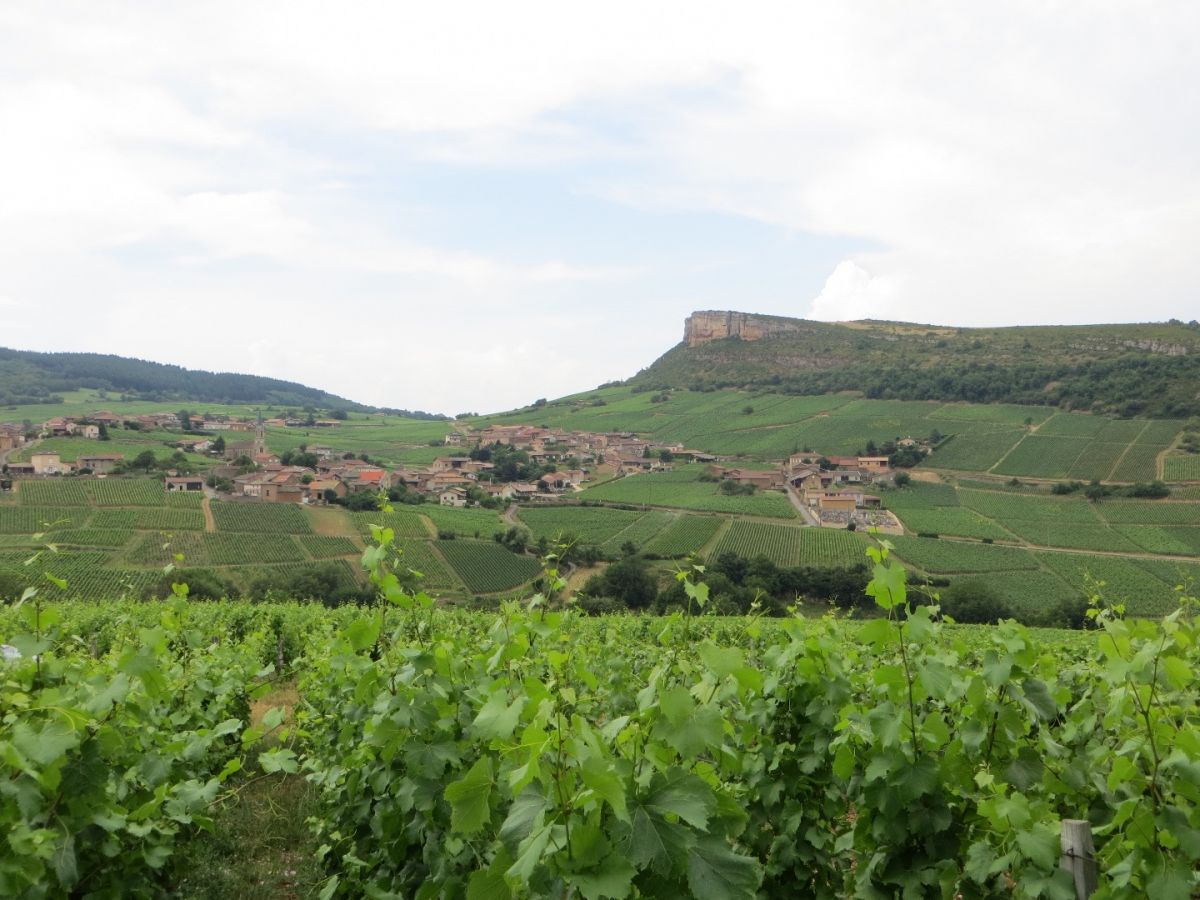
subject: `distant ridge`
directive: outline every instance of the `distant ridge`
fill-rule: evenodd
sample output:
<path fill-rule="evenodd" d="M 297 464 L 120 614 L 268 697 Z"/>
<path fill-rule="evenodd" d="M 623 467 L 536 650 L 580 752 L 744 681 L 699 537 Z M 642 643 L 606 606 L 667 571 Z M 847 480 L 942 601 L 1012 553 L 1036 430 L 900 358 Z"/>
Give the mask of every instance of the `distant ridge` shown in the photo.
<path fill-rule="evenodd" d="M 1073 326 L 1023 326 L 999 328 L 965 328 L 882 321 L 823 322 L 734 311 L 696 311 L 686 319 L 683 341 L 629 381 L 643 389 L 753 387 L 808 394 L 855 390 L 874 398 L 1044 404 L 1129 416 L 1184 417 L 1200 415 L 1200 323 L 1173 320 L 1166 323 Z"/>
<path fill-rule="evenodd" d="M 280 379 L 244 374 L 210 372 L 112 355 L 91 353 L 47 353 L 0 348 L 0 406 L 58 402 L 60 392 L 90 388 L 122 394 L 128 398 L 167 401 L 304 406 L 352 411 L 375 411 L 375 407 L 366 406 L 316 388 Z M 422 418 L 446 418 L 422 412 L 387 410 Z"/>

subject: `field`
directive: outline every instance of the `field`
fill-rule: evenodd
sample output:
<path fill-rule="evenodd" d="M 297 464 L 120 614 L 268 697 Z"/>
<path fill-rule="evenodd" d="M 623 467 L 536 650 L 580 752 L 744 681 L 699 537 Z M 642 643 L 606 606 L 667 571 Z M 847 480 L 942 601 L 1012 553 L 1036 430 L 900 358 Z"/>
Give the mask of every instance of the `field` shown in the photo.
<path fill-rule="evenodd" d="M 358 548 L 350 538 L 346 537 L 308 534 L 310 535 L 300 535 L 297 539 L 306 552 L 314 559 L 324 559 L 355 554 L 359 553 Z"/>
<path fill-rule="evenodd" d="M 304 534 L 311 532 L 311 527 L 299 506 L 285 504 L 263 503 L 248 501 L 213 501 L 211 505 L 214 520 L 219 531 L 269 534 L 274 533 Z"/>
<path fill-rule="evenodd" d="M 1116 600 L 1129 601 L 1131 612 L 1154 616 L 1174 607 L 1172 573 L 1195 571 L 1195 563 L 1169 557 L 1200 558 L 1200 503 L 1175 500 L 1148 501 L 1109 499 L 1094 504 L 1077 495 L 1062 497 L 1043 492 L 965 481 L 959 484 L 914 482 L 907 488 L 884 491 L 882 495 L 909 530 L 961 537 L 992 538 L 1005 545 L 902 537 L 890 538 L 900 558 L 930 574 L 971 576 L 989 573 L 988 580 L 1015 609 L 1036 611 L 1039 598 L 1053 601 L 1086 596 L 1084 570 L 1108 583 L 1104 593 Z M 1096 551 L 1109 555 L 1030 552 L 1010 544 L 1023 542 L 1033 546 Z M 1057 427 L 1083 430 L 1089 420 L 1071 418 Z"/>
<path fill-rule="evenodd" d="M 846 394 L 798 397 L 762 392 L 671 392 L 666 402 L 653 403 L 653 392 L 632 393 L 629 387 L 613 387 L 570 397 L 541 406 L 478 420 L 473 424 L 537 424 L 574 430 L 633 431 L 660 441 L 679 441 L 691 448 L 753 460 L 781 459 L 798 449 L 809 448 L 825 454 L 852 454 L 863 450 L 869 440 L 877 444 L 903 437 L 925 438 L 937 432 L 945 439 L 924 466 L 959 471 L 990 471 L 1024 477 L 1103 479 L 1129 481 L 1154 479 L 1156 454 L 1172 445 L 1179 424 L 1167 421 L 1119 420 L 1079 413 L 1057 413 L 1044 407 L 860 399 Z"/>
<path fill-rule="evenodd" d="M 564 535 L 573 535 L 583 544 L 600 545 L 645 516 L 644 512 L 596 507 L 556 507 L 520 509 L 518 516 L 523 523 L 528 526 L 535 539 L 544 538 L 553 541 Z"/>
<path fill-rule="evenodd" d="M 644 515 L 619 532 L 615 534 L 602 544 L 602 550 L 613 556 L 621 554 L 622 548 L 630 545 L 640 551 L 673 520 L 674 514 L 662 511 L 652 511 Z"/>
<path fill-rule="evenodd" d="M 1174 609 L 1178 604 L 1174 587 L 1177 582 L 1168 580 L 1177 566 L 1167 562 L 1168 568 L 1159 568 L 1148 561 L 1104 556 L 1044 552 L 1036 555 L 1044 566 L 1058 575 L 1081 597 L 1089 597 L 1098 592 L 1107 603 L 1125 603 L 1131 615 L 1161 615 Z"/>
<path fill-rule="evenodd" d="M 849 567 L 864 563 L 867 540 L 862 536 L 848 531 L 814 528 L 804 528 L 736 520 L 714 548 L 713 555 L 729 552 L 748 558 L 764 556 L 779 566 L 792 567 Z"/>
<path fill-rule="evenodd" d="M 158 508 L 146 508 L 126 509 L 104 508 L 96 511 L 91 521 L 93 527 L 108 529 L 127 529 L 161 531 L 193 530 L 198 531 L 203 530 L 205 526 L 204 516 L 200 510 L 176 509 L 168 507 Z"/>
<path fill-rule="evenodd" d="M 749 496 L 729 496 L 719 492 L 718 484 L 699 480 L 706 470 L 702 465 L 681 466 L 670 472 L 640 474 L 628 476 L 585 490 L 580 497 L 585 499 L 644 506 L 654 506 L 780 518 L 794 518 L 797 512 L 783 492 L 759 491 Z"/>
<path fill-rule="evenodd" d="M 246 535 L 225 533 L 198 533 L 183 532 L 166 539 L 158 535 L 150 534 L 143 537 L 128 554 L 128 561 L 134 564 L 162 566 L 175 561 L 178 553 L 184 557 L 176 565 L 187 566 L 240 566 L 292 562 L 303 562 L 308 558 L 292 536 L 284 534 L 261 534 L 248 539 Z"/>
<path fill-rule="evenodd" d="M 423 504 L 417 508 L 421 514 L 429 519 L 438 531 L 450 531 L 460 537 L 476 537 L 490 540 L 496 532 L 507 530 L 497 511 L 483 508 L 462 508 L 446 507 L 435 504 Z"/>
<path fill-rule="evenodd" d="M 177 452 L 175 448 L 165 445 L 181 440 L 184 436 L 179 433 L 162 431 L 150 432 L 136 432 L 113 428 L 108 430 L 112 439 L 103 441 L 74 437 L 53 437 L 44 439 L 32 445 L 20 448 L 13 453 L 11 462 L 28 462 L 32 453 L 57 452 L 63 461 L 75 463 L 79 456 L 93 456 L 102 455 L 121 456 L 127 461 L 131 461 L 141 453 L 148 450 L 154 453 L 157 458 L 165 459 Z M 191 466 L 202 469 L 212 464 L 213 458 L 188 452 L 185 456 Z"/>
<path fill-rule="evenodd" d="M 973 510 L 959 507 L 938 507 L 940 508 L 895 510 L 905 526 L 915 532 L 924 533 L 968 537 L 980 539 L 989 538 L 996 540 L 1012 540 L 1012 535 L 1008 531 Z"/>
<path fill-rule="evenodd" d="M 931 574 L 952 574 L 1014 571 L 1038 568 L 1038 562 L 1032 553 L 1022 549 L 997 545 L 988 545 L 972 542 L 895 536 L 889 538 L 898 556 L 915 566 Z"/>
<path fill-rule="evenodd" d="M 417 583 L 416 588 L 427 591 L 447 591 L 461 588 L 461 583 L 439 556 L 436 555 L 427 541 L 408 540 L 398 540 L 395 545 L 400 552 L 400 565 L 405 569 L 420 573 L 422 577 Z"/>
<path fill-rule="evenodd" d="M 439 540 L 434 545 L 471 592 L 482 594 L 493 593 L 510 589 L 530 580 L 540 571 L 541 566 L 538 561 L 529 557 L 515 555 L 500 545 L 492 541 L 454 540 Z"/>
<path fill-rule="evenodd" d="M 90 502 L 83 480 L 71 479 L 61 480 L 36 480 L 24 481 L 19 485 L 18 496 L 22 505 L 43 506 L 87 506 Z"/>
<path fill-rule="evenodd" d="M 692 515 L 685 514 L 677 517 L 674 521 L 655 536 L 644 548 L 647 553 L 666 558 L 674 558 L 683 557 L 697 552 L 707 544 L 717 533 L 725 520 L 714 516 Z"/>
<path fill-rule="evenodd" d="M 398 505 L 392 513 L 376 512 L 351 512 L 352 519 L 362 537 L 368 541 L 371 537 L 370 525 L 374 524 L 378 526 L 392 528 L 397 538 L 427 538 L 432 536 L 430 529 L 425 520 L 415 511 L 416 507 L 409 507 Z"/>
<path fill-rule="evenodd" d="M 59 528 L 76 527 L 83 527 L 91 517 L 91 510 L 86 508 L 64 508 L 2 505 L 0 509 L 0 533 L 29 535 Z"/>
<path fill-rule="evenodd" d="M 1178 481 L 1200 481 L 1200 454 L 1181 454 L 1166 457 L 1164 464 L 1164 475 L 1167 480 Z"/>

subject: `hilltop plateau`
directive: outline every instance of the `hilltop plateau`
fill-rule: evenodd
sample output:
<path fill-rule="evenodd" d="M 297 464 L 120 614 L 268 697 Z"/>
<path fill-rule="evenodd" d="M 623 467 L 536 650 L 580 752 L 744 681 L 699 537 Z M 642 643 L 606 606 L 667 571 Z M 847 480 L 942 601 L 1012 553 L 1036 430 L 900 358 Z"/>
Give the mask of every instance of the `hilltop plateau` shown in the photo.
<path fill-rule="evenodd" d="M 1120 415 L 1177 418 L 1200 414 L 1200 322 L 1135 324 L 964 328 L 884 321 L 822 322 L 728 311 L 699 311 L 687 318 L 683 340 L 627 383 L 645 389 L 770 388 L 784 393 L 819 394 L 851 390 L 878 399 L 995 402 L 1047 405 Z"/>

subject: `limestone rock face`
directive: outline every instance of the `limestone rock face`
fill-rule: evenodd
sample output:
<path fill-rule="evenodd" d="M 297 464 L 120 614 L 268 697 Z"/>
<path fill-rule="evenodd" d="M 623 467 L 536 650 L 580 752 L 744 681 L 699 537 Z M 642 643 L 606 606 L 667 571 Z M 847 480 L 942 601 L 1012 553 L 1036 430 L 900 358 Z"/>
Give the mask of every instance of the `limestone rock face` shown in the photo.
<path fill-rule="evenodd" d="M 684 341 L 691 348 L 716 340 L 733 337 L 748 341 L 754 341 L 775 335 L 803 330 L 803 322 L 730 311 L 698 311 L 686 318 Z"/>

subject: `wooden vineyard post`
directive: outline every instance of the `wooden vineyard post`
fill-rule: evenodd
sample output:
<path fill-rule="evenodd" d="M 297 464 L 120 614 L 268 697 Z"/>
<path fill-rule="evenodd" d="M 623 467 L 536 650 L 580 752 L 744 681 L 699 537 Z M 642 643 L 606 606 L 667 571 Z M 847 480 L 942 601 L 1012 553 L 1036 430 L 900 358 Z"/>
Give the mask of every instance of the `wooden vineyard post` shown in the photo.
<path fill-rule="evenodd" d="M 1062 854 L 1059 866 L 1072 874 L 1077 900 L 1087 900 L 1098 888 L 1098 873 L 1092 836 L 1089 822 L 1085 820 L 1063 820 L 1061 834 Z"/>

